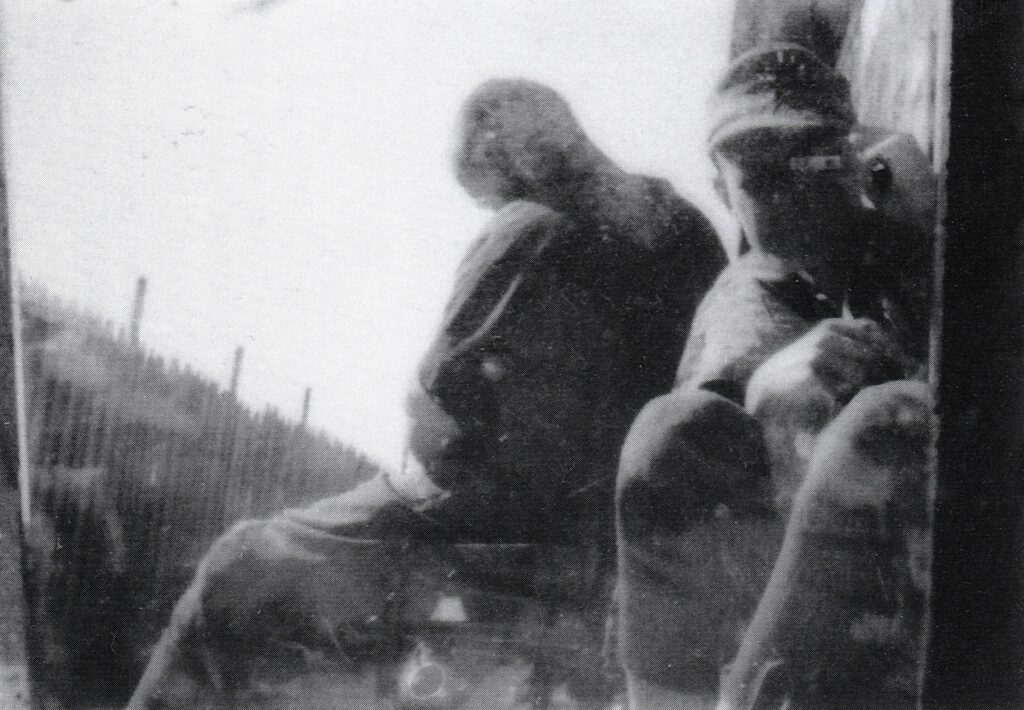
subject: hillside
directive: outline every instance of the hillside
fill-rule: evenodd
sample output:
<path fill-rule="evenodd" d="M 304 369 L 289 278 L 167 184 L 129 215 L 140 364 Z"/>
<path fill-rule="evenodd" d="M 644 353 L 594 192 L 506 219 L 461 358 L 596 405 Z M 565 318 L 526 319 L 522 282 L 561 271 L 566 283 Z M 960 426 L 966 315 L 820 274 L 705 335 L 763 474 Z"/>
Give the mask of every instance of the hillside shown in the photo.
<path fill-rule="evenodd" d="M 91 697 L 98 703 L 126 696 L 172 607 L 211 541 L 236 520 L 264 516 L 346 490 L 375 473 L 378 467 L 362 453 L 332 437 L 284 417 L 272 408 L 257 412 L 204 374 L 150 352 L 102 319 L 55 298 L 37 284 L 26 285 L 22 301 L 29 451 L 32 466 L 33 520 L 26 534 L 28 545 L 26 591 L 31 609 L 29 652 L 35 659 L 39 693 L 69 705 Z"/>

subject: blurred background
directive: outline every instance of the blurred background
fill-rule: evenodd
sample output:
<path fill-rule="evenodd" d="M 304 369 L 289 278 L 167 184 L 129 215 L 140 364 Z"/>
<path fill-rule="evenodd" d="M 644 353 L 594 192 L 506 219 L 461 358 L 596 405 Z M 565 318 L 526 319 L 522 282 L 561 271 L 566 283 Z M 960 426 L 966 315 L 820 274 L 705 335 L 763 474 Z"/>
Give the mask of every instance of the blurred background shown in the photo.
<path fill-rule="evenodd" d="M 104 319 L 128 323 L 138 276 L 147 277 L 141 340 L 164 357 L 177 357 L 227 386 L 237 346 L 245 349 L 238 389 L 240 399 L 299 419 L 305 387 L 313 388 L 308 420 L 386 464 L 398 462 L 404 425 L 404 390 L 436 325 L 460 257 L 487 218 L 455 182 L 447 155 L 460 102 L 480 81 L 493 76 L 524 76 L 548 83 L 563 94 L 594 141 L 625 168 L 661 176 L 714 213 L 703 141 L 705 98 L 728 50 L 731 4 L 647 0 L 593 4 L 577 0 L 374 2 L 265 1 L 35 2 L 12 0 L 3 7 L 5 126 L 15 263 L 26 278 Z"/>
<path fill-rule="evenodd" d="M 32 466 L 32 522 L 25 531 L 33 692 L 39 708 L 112 707 L 126 699 L 174 603 L 211 540 L 235 520 L 302 504 L 340 491 L 400 460 L 405 427 L 403 396 L 438 322 L 459 261 L 488 218 L 455 181 L 449 158 L 457 110 L 475 86 L 493 76 L 520 76 L 548 83 L 567 99 L 589 136 L 627 170 L 665 177 L 728 231 L 727 220 L 712 196 L 703 135 L 706 97 L 728 54 L 732 3 L 561 0 L 372 2 L 162 0 L 149 3 L 10 0 L 2 4 L 2 121 L 13 260 L 20 287 L 28 409 L 28 453 Z M 3 658 L 20 658 L 20 632 L 12 626 L 2 641 Z M 0 594 L 13 598 L 17 566 L 13 555 Z"/>

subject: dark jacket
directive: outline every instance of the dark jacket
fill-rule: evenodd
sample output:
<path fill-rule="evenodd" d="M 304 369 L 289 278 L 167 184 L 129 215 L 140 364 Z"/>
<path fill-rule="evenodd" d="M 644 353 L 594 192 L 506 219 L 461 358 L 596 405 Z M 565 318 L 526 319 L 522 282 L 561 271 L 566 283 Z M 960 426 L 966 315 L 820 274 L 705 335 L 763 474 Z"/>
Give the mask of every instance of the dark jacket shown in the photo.
<path fill-rule="evenodd" d="M 499 210 L 463 261 L 440 330 L 421 364 L 419 382 L 409 401 L 413 427 L 409 451 L 424 465 L 433 480 L 472 507 L 487 509 L 486 523 L 528 538 L 562 535 L 581 526 L 611 529 L 612 490 L 619 449 L 633 418 L 647 400 L 669 389 L 696 304 L 725 261 L 716 236 L 704 217 L 661 181 L 649 180 L 647 194 L 666 216 L 654 241 L 646 229 L 642 239 L 618 223 L 598 222 L 585 216 L 573 218 L 532 202 L 515 202 Z M 651 212 L 649 205 L 634 205 L 635 210 Z"/>
<path fill-rule="evenodd" d="M 754 253 L 746 253 L 724 270 L 706 295 L 695 316 L 689 339 L 676 374 L 676 388 L 703 387 L 724 395 L 742 404 L 746 386 L 753 372 L 772 355 L 807 332 L 817 321 L 845 315 L 872 318 L 884 326 L 897 340 L 909 357 L 923 364 L 927 357 L 930 312 L 931 258 L 930 237 L 909 225 L 889 221 L 867 210 L 860 215 L 862 229 L 869 231 L 868 251 L 854 268 L 852 284 L 841 303 L 826 298 L 810 281 L 796 273 L 781 273 L 777 264 Z"/>

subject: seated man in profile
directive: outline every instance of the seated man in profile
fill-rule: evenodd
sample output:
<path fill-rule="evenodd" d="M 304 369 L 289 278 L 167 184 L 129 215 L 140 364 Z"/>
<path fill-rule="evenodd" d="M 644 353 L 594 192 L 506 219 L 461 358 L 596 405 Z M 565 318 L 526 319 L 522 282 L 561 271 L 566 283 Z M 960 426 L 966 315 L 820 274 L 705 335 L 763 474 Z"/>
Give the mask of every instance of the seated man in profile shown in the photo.
<path fill-rule="evenodd" d="M 720 709 L 751 708 L 761 695 L 784 693 L 796 708 L 913 707 L 912 673 L 905 672 L 917 649 L 924 582 L 913 559 L 926 537 L 926 486 L 933 427 L 929 394 L 921 379 L 926 348 L 930 265 L 928 239 L 910 226 L 893 224 L 862 204 L 862 174 L 849 139 L 855 122 L 846 81 L 809 51 L 796 45 L 773 44 L 744 53 L 731 64 L 714 95 L 710 147 L 717 170 L 717 189 L 740 223 L 745 252 L 723 272 L 698 309 L 672 392 L 647 404 L 625 441 L 618 479 L 619 643 L 633 710 L 713 707 L 720 692 Z"/>
<path fill-rule="evenodd" d="M 352 491 L 270 519 L 240 523 L 214 543 L 178 604 L 128 707 L 190 706 L 196 687 L 212 688 L 220 703 L 236 701 L 260 671 L 258 653 L 273 648 L 301 648 L 358 668 L 365 660 L 393 662 L 396 637 L 400 653 L 409 651 L 400 636 L 433 616 L 447 590 L 465 581 L 451 546 L 458 543 L 522 543 L 586 545 L 597 553 L 596 567 L 608 579 L 612 564 L 614 465 L 630 422 L 646 400 L 668 390 L 696 304 L 725 263 L 724 253 L 708 221 L 664 181 L 626 173 L 610 161 L 585 135 L 562 98 L 550 88 L 524 80 L 495 80 L 477 89 L 462 109 L 455 167 L 460 182 L 475 199 L 498 210 L 462 263 L 440 331 L 425 356 L 408 404 L 412 423 L 406 469 L 370 480 Z M 600 640 L 606 607 L 600 578 L 576 584 L 597 623 Z M 579 557 L 551 565 L 550 576 L 585 562 Z M 484 571 L 495 577 L 505 571 L 496 563 Z"/>

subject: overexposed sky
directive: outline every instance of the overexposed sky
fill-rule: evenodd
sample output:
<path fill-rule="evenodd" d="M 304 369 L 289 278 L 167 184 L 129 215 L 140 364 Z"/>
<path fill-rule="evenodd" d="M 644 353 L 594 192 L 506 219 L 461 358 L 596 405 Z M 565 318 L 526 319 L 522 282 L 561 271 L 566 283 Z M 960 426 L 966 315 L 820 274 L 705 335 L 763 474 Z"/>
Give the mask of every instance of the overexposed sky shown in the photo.
<path fill-rule="evenodd" d="M 722 220 L 712 197 L 704 148 L 704 108 L 710 85 L 724 64 L 732 4 L 689 0 L 297 0 L 234 2 L 220 0 L 4 0 L 3 124 L 16 266 L 57 293 L 115 321 L 127 320 L 137 276 L 150 280 L 141 339 L 161 354 L 178 357 L 226 384 L 235 346 L 246 348 L 240 395 L 257 407 L 269 402 L 297 418 L 305 386 L 313 387 L 311 422 L 389 464 L 398 461 L 405 424 L 402 401 L 416 364 L 435 328 L 459 258 L 489 215 L 472 204 L 453 178 L 448 156 L 455 114 L 463 98 L 480 82 L 492 76 L 524 76 L 548 83 L 564 95 L 595 142 L 627 169 L 670 178 L 677 189 Z"/>

